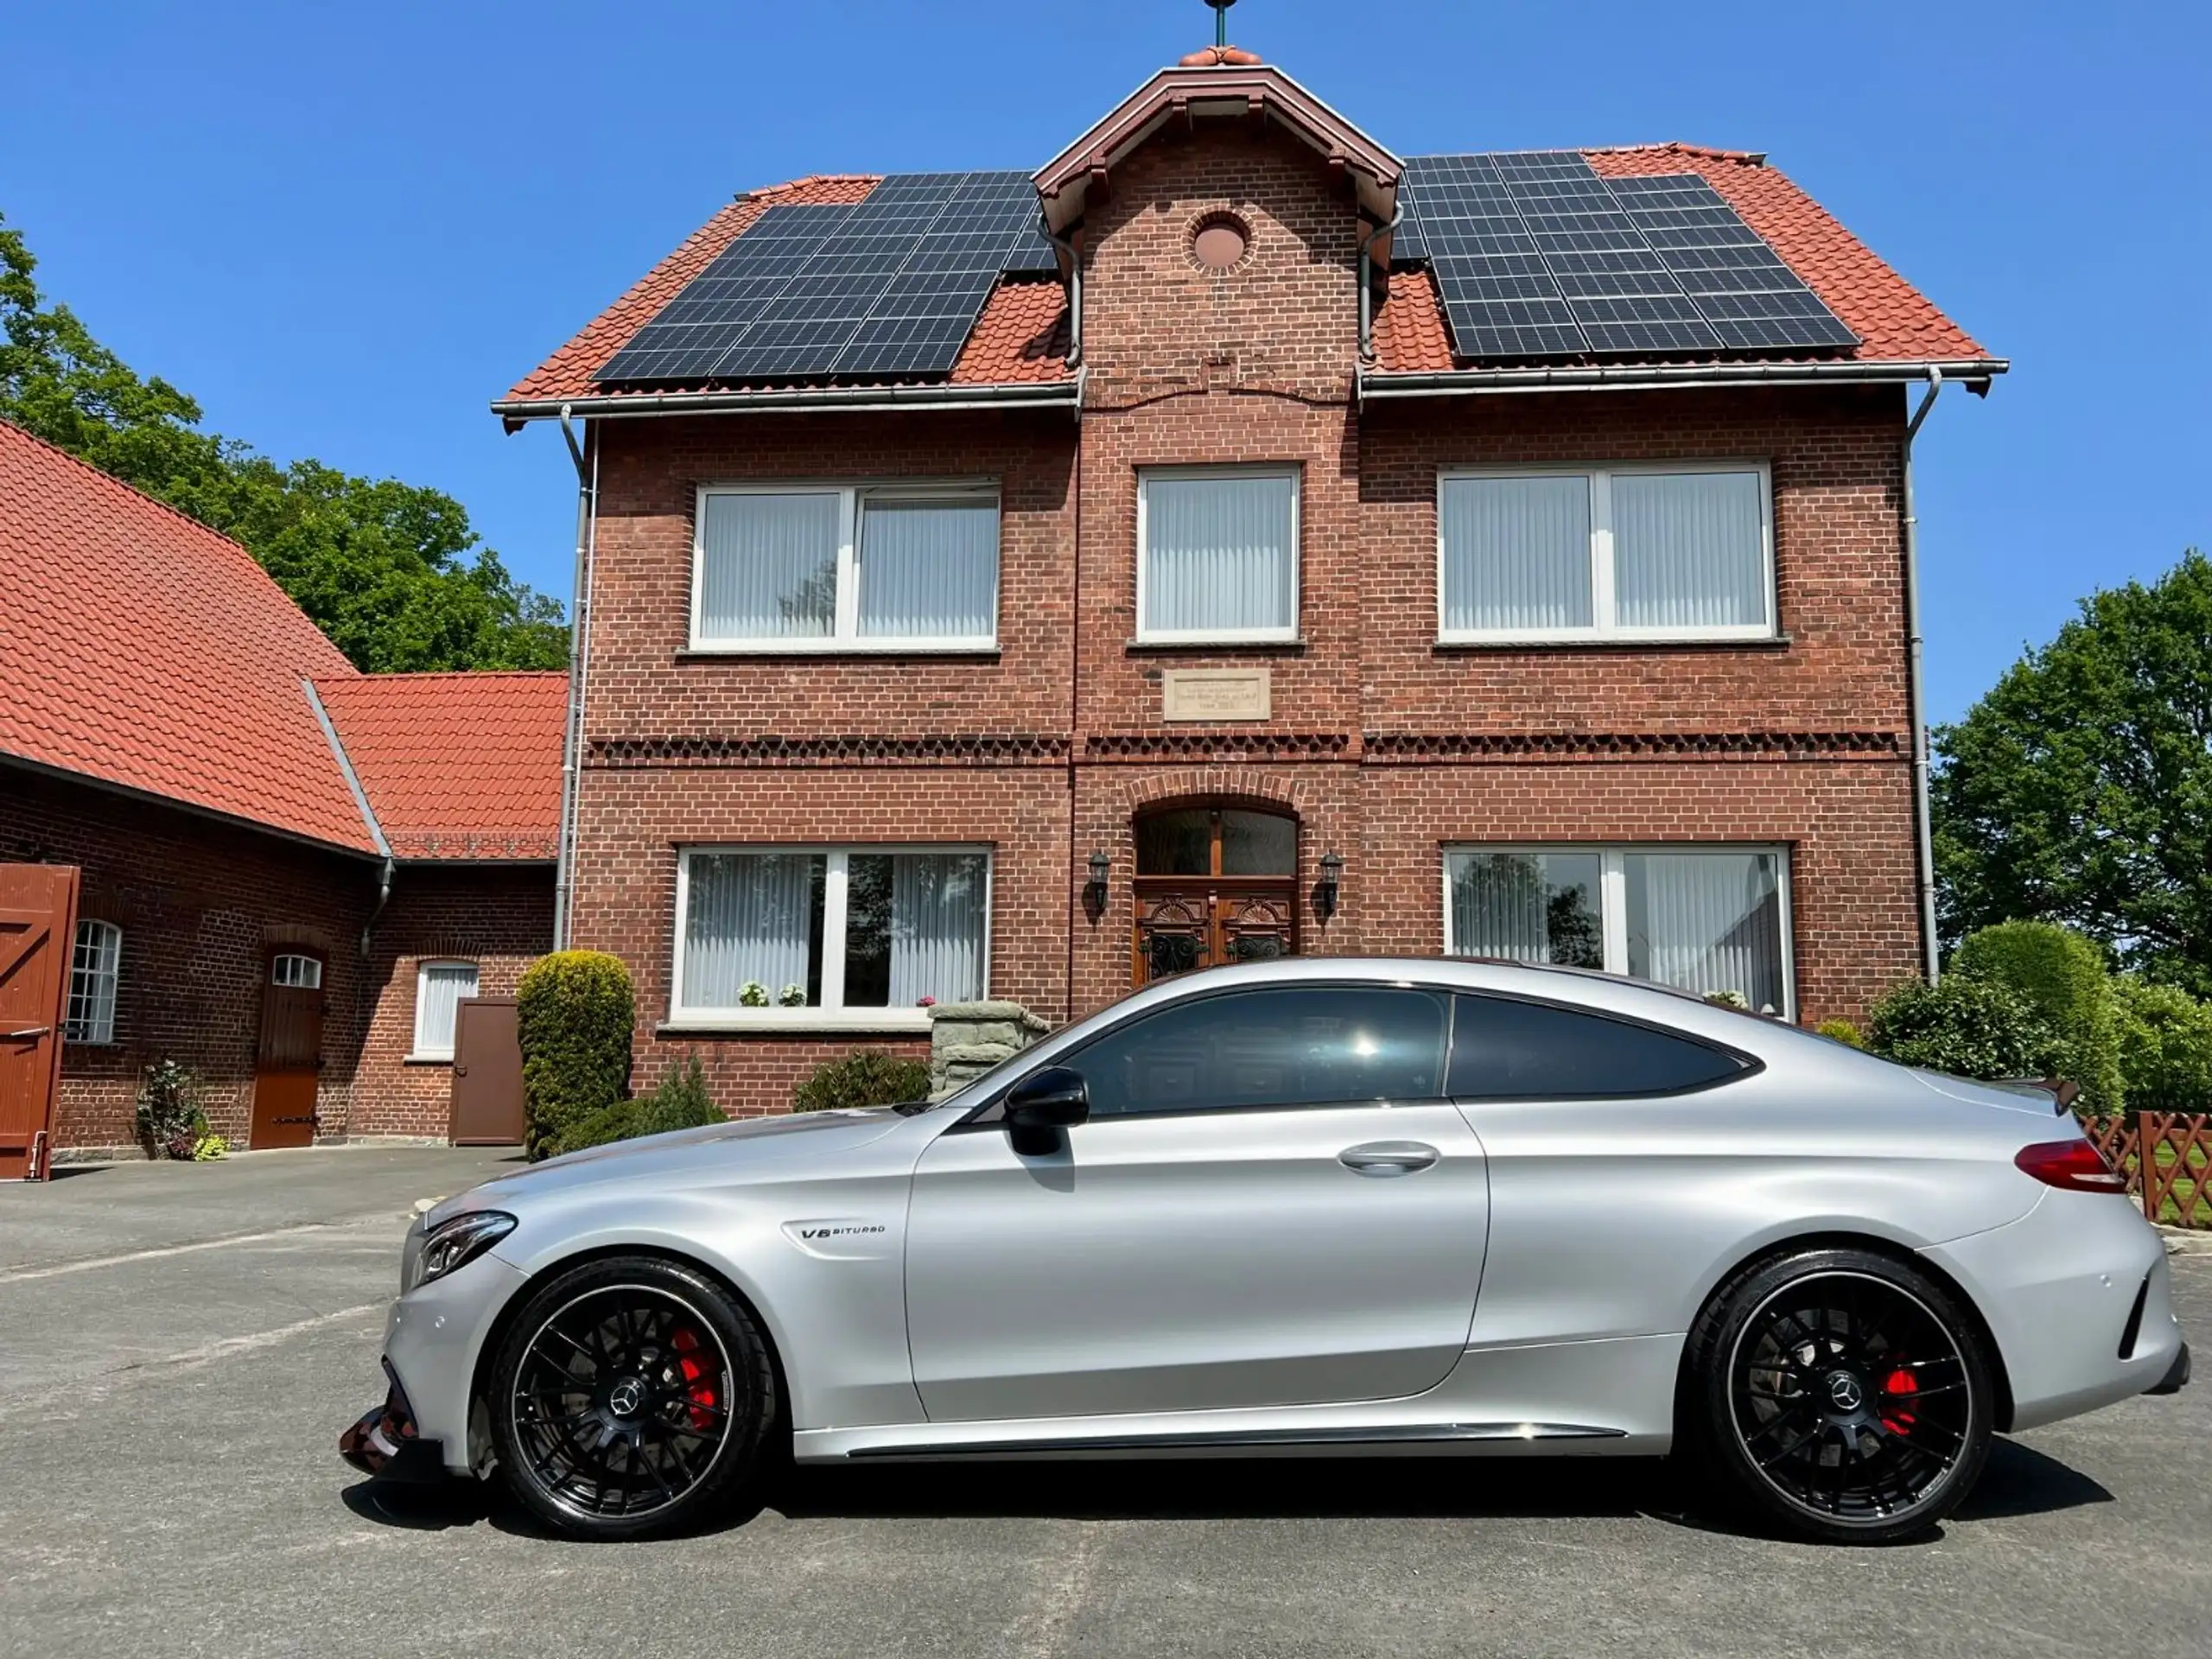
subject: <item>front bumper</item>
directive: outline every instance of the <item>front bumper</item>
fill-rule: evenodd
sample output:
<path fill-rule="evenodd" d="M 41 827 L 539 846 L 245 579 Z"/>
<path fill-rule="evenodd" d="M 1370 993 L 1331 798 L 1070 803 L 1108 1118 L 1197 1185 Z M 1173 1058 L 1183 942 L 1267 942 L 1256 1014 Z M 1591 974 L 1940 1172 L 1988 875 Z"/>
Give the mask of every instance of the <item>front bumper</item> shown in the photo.
<path fill-rule="evenodd" d="M 343 1460 L 372 1477 L 406 1483 L 435 1483 L 446 1478 L 441 1443 L 422 1438 L 404 1389 L 387 1359 L 384 1365 L 390 1384 L 385 1402 L 367 1413 L 339 1436 L 339 1451 Z"/>

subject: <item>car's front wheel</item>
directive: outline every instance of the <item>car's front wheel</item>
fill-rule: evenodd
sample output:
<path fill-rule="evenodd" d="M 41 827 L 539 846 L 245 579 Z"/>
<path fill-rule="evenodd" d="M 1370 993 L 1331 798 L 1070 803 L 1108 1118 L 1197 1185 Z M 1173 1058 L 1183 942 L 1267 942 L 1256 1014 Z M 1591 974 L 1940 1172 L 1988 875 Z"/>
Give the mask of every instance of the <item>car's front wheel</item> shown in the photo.
<path fill-rule="evenodd" d="M 1886 1543 L 1923 1533 L 1962 1503 L 1983 1470 L 1993 1428 L 1994 1397 L 1990 1360 L 1979 1327 L 1945 1288 L 1904 1262 L 1870 1250 L 1825 1249 L 1788 1254 L 1751 1265 L 1717 1292 L 1691 1334 L 1683 1404 L 1686 1452 L 1707 1460 L 1728 1491 L 1760 1514 L 1802 1535 L 1837 1542 Z"/>
<path fill-rule="evenodd" d="M 774 1368 L 749 1312 L 706 1274 L 662 1257 L 621 1256 L 595 1260 L 558 1275 L 534 1294 L 509 1326 L 490 1374 L 487 1403 L 501 1471 L 518 1499 L 548 1523 L 575 1535 L 611 1540 L 695 1524 L 722 1510 L 760 1471 L 778 1412 Z"/>

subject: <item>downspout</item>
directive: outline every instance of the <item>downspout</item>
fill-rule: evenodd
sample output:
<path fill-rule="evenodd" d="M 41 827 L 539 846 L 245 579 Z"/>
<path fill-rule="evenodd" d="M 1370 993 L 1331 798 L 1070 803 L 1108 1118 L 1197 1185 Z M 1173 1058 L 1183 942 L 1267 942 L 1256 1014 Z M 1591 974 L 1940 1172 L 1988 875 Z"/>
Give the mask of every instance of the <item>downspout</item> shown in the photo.
<path fill-rule="evenodd" d="M 1070 718 L 1067 772 L 1070 807 L 1067 868 L 1070 887 L 1067 916 L 1067 946 L 1065 968 L 1065 1020 L 1074 1021 L 1073 984 L 1079 901 L 1077 896 L 1078 845 L 1078 786 L 1077 753 L 1080 723 L 1080 656 L 1083 624 L 1081 607 L 1083 543 L 1083 490 L 1084 429 L 1078 416 L 1076 431 L 1073 529 L 1073 572 L 1071 586 Z"/>
<path fill-rule="evenodd" d="M 1940 957 L 1936 920 L 1936 884 L 1932 842 L 1929 749 L 1923 688 L 1923 639 L 1920 609 L 1916 524 L 1912 456 L 1914 439 L 1938 397 L 1944 381 L 1942 368 L 1929 365 L 1927 391 L 1906 427 L 1902 443 L 1901 518 L 1908 648 L 1908 698 L 1912 741 L 1912 765 L 1919 905 L 1924 976 L 1932 986 L 1940 977 Z"/>
<path fill-rule="evenodd" d="M 1083 359 L 1083 268 L 1080 255 L 1071 241 L 1054 233 L 1040 215 L 1040 232 L 1049 243 L 1067 257 L 1070 268 L 1067 292 L 1070 319 L 1070 346 L 1066 366 L 1072 370 L 1081 366 Z"/>
<path fill-rule="evenodd" d="M 1372 361 L 1372 340 L 1373 304 L 1371 245 L 1383 235 L 1395 230 L 1402 220 L 1402 205 L 1394 200 L 1394 211 L 1389 220 L 1369 233 L 1360 243 L 1358 357 L 1363 363 Z"/>
<path fill-rule="evenodd" d="M 587 420 L 584 443 L 580 443 L 571 423 L 569 405 L 562 406 L 560 426 L 578 478 L 577 528 L 571 607 L 571 643 L 569 696 L 564 735 L 561 814 L 556 850 L 556 877 L 552 946 L 556 950 L 568 948 L 572 912 L 576 828 L 580 793 L 583 709 L 592 587 L 594 569 L 599 450 Z M 588 460 L 584 444 L 591 445 Z"/>

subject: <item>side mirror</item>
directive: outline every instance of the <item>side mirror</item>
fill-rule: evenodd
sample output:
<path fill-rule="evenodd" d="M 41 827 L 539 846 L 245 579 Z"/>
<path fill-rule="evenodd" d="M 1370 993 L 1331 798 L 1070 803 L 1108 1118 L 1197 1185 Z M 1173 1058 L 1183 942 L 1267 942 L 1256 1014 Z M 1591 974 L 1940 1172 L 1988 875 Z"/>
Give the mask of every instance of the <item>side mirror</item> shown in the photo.
<path fill-rule="evenodd" d="M 1044 1155 L 1058 1150 L 1062 1143 L 1061 1130 L 1086 1122 L 1090 1113 L 1087 1086 L 1081 1074 L 1069 1067 L 1045 1067 L 1012 1087 L 1005 1100 L 1004 1115 L 1013 1150 L 1025 1155 Z"/>

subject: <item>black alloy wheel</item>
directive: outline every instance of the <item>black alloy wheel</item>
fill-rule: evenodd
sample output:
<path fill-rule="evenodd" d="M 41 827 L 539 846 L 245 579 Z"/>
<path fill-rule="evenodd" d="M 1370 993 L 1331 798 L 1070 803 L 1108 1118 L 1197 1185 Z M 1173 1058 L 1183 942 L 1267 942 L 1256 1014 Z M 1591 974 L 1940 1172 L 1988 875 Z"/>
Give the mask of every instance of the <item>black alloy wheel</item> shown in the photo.
<path fill-rule="evenodd" d="M 775 1375 L 750 1314 L 719 1286 L 691 1268 L 657 1257 L 620 1257 L 595 1262 L 559 1276 L 535 1295 L 511 1325 L 487 1391 L 499 1462 L 512 1491 L 542 1519 L 577 1536 L 620 1539 L 706 1519 L 760 1470 L 763 1446 L 776 1413 Z"/>
<path fill-rule="evenodd" d="M 1721 1290 L 1691 1337 L 1697 1394 L 1690 1438 L 1731 1476 L 1736 1497 L 1796 1532 L 1833 1541 L 1889 1542 L 1923 1534 L 1964 1500 L 1983 1468 L 1992 1433 L 1994 1392 L 1983 1338 L 1945 1291 L 1909 1265 L 1872 1252 L 1832 1249 L 1759 1263 Z"/>

